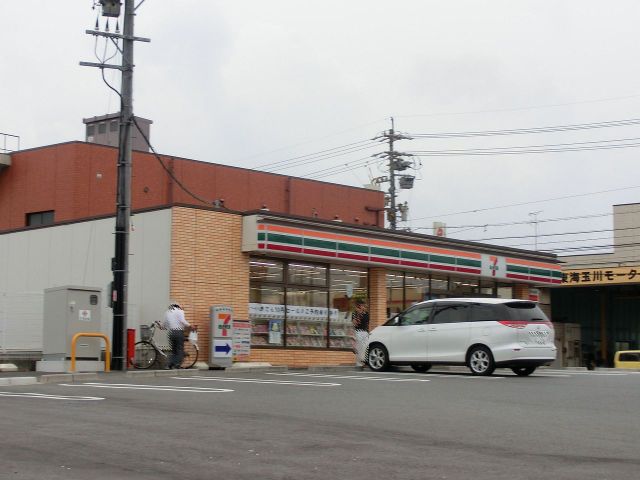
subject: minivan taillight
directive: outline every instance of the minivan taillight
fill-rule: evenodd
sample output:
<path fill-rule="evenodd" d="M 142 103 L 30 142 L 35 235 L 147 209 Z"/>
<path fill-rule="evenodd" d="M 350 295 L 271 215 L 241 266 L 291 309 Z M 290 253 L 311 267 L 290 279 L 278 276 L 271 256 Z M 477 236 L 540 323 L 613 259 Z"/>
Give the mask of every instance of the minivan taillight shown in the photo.
<path fill-rule="evenodd" d="M 513 328 L 521 329 L 525 328 L 528 322 L 525 320 L 500 320 L 497 322 L 505 326 Z"/>

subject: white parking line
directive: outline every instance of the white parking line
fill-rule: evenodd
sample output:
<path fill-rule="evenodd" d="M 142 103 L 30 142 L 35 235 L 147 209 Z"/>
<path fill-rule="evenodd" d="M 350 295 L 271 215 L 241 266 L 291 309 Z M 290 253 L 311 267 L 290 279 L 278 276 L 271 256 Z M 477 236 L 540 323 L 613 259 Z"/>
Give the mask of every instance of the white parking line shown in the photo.
<path fill-rule="evenodd" d="M 105 400 L 101 397 L 75 396 L 52 395 L 37 393 L 21 392 L 23 393 L 9 392 L 0 392 L 0 396 L 9 397 L 15 397 L 34 398 L 38 399 L 61 400 L 84 401 Z"/>
<path fill-rule="evenodd" d="M 218 377 L 198 376 L 193 375 L 186 377 L 172 377 L 173 379 L 180 380 L 218 381 L 226 382 L 249 383 L 281 385 L 304 386 L 324 387 L 333 386 L 340 386 L 341 384 L 337 383 L 315 382 L 302 382 L 278 380 L 258 379 L 243 378 L 223 377 Z"/>
<path fill-rule="evenodd" d="M 227 389 L 200 387 L 185 387 L 169 385 L 151 385 L 129 384 L 118 384 L 102 383 L 86 382 L 88 383 L 76 384 L 59 384 L 63 386 L 76 387 L 83 386 L 97 388 L 129 389 L 138 390 L 174 391 L 177 392 L 205 393 L 222 393 L 233 392 L 233 390 Z"/>
<path fill-rule="evenodd" d="M 347 379 L 351 379 L 373 381 L 383 381 L 406 382 L 428 382 L 431 381 L 427 379 L 405 378 L 377 377 L 372 377 L 352 375 L 344 375 L 322 374 L 317 373 L 315 374 L 309 374 L 293 372 L 291 373 L 267 373 L 268 375 L 291 376 L 305 377 L 324 378 Z"/>
<path fill-rule="evenodd" d="M 583 371 L 574 371 L 560 370 L 542 369 L 537 371 L 542 374 L 551 373 L 557 373 L 567 375 L 580 375 L 601 376 L 625 376 L 628 374 L 624 372 L 605 372 Z"/>

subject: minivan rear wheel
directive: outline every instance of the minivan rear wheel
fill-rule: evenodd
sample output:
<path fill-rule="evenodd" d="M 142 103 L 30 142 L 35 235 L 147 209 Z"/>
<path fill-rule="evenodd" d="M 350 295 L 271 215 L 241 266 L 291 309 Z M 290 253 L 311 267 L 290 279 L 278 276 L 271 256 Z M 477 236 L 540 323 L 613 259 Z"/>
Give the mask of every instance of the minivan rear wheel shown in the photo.
<path fill-rule="evenodd" d="M 414 371 L 421 373 L 424 373 L 431 369 L 431 364 L 412 364 L 411 367 Z"/>
<path fill-rule="evenodd" d="M 468 368 L 470 369 L 473 375 L 482 376 L 488 376 L 492 374 L 495 369 L 495 364 L 491 352 L 487 347 L 481 346 L 475 346 L 469 353 L 467 364 Z"/>
<path fill-rule="evenodd" d="M 376 344 L 371 346 L 370 346 L 368 354 L 368 364 L 371 370 L 376 371 L 382 371 L 386 370 L 389 366 L 389 362 L 388 353 L 383 345 Z"/>
<path fill-rule="evenodd" d="M 537 367 L 535 366 L 521 366 L 517 367 L 512 367 L 511 369 L 516 375 L 521 376 L 527 376 L 531 374 L 535 371 Z"/>

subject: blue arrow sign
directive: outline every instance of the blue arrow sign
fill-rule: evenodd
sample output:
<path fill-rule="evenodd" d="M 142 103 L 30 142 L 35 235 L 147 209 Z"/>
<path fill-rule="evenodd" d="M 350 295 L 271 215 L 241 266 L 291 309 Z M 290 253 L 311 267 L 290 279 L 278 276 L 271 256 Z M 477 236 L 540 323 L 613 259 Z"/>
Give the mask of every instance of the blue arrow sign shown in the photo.
<path fill-rule="evenodd" d="M 225 345 L 215 345 L 215 352 L 223 352 L 226 354 L 228 354 L 231 350 L 231 346 L 227 343 L 223 344 Z"/>

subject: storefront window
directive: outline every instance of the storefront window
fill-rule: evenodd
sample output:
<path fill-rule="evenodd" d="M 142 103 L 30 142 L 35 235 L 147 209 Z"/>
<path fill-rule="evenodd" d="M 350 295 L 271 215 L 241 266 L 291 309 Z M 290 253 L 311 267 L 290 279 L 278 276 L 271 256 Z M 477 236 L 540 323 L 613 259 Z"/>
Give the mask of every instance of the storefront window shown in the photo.
<path fill-rule="evenodd" d="M 448 296 L 449 288 L 449 281 L 447 276 L 443 275 L 433 274 L 431 277 L 431 298 L 433 299 L 444 298 Z"/>
<path fill-rule="evenodd" d="M 455 277 L 450 277 L 450 282 L 449 286 L 450 290 L 450 294 L 456 297 L 471 297 L 476 296 L 479 292 L 479 288 L 478 279 L 467 277 Z"/>
<path fill-rule="evenodd" d="M 250 292 L 249 317 L 252 329 L 251 340 L 251 345 L 283 345 L 282 331 L 284 327 L 285 316 L 284 301 L 284 288 L 280 286 L 259 285 L 251 284 Z"/>
<path fill-rule="evenodd" d="M 351 316 L 354 308 L 355 300 L 360 299 L 367 301 L 368 293 L 368 270 L 355 267 L 340 267 L 332 266 L 330 270 L 330 306 L 335 313 L 335 318 L 331 318 L 330 325 L 330 347 L 339 348 L 352 348 L 351 339 L 353 336 L 353 330 L 351 320 Z"/>
<path fill-rule="evenodd" d="M 292 284 L 302 285 L 327 286 L 327 266 L 307 264 L 293 263 L 289 263 L 288 268 L 288 276 L 287 283 Z"/>
<path fill-rule="evenodd" d="M 498 284 L 497 289 L 497 298 L 508 298 L 506 299 L 514 298 L 513 295 L 513 285 L 509 284 Z"/>
<path fill-rule="evenodd" d="M 249 314 L 252 326 L 251 345 L 329 348 L 351 348 L 351 303 L 357 298 L 367 298 L 368 278 L 367 269 L 360 269 L 356 267 L 341 267 L 255 257 L 250 259 L 250 297 Z M 326 278 L 330 273 L 331 282 Z"/>
<path fill-rule="evenodd" d="M 310 288 L 288 287 L 286 292 L 287 308 L 286 337 L 287 335 L 286 345 L 293 346 L 327 347 L 327 329 L 329 313 L 327 306 L 327 291 Z"/>
<path fill-rule="evenodd" d="M 266 259 L 251 259 L 250 264 L 250 281 L 275 282 L 283 282 L 283 277 L 284 265 L 282 261 Z"/>
<path fill-rule="evenodd" d="M 429 275 L 418 275 L 411 273 L 405 273 L 405 296 L 404 309 L 408 308 L 416 303 L 429 299 Z"/>

